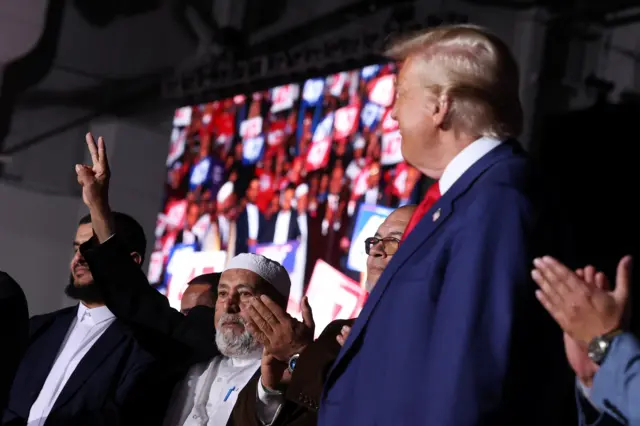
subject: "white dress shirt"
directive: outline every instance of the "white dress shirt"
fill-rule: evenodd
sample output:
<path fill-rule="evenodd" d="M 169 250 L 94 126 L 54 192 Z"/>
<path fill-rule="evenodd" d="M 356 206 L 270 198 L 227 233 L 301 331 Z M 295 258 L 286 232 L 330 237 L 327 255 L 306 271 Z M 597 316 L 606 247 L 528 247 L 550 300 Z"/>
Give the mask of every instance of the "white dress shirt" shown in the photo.
<path fill-rule="evenodd" d="M 246 358 L 233 358 L 222 356 L 216 356 L 211 362 L 198 364 L 192 367 L 172 398 L 164 426 L 223 426 L 227 424 L 239 393 L 260 368 L 262 351 L 260 350 Z M 258 419 L 265 425 L 270 424 L 279 410 L 281 400 L 265 393 L 258 388 Z"/>
<path fill-rule="evenodd" d="M 273 241 L 274 244 L 286 244 L 289 238 L 289 229 L 291 217 L 291 211 L 280 211 L 277 215 L 275 226 L 274 236 Z"/>
<path fill-rule="evenodd" d="M 248 233 L 249 239 L 256 240 L 258 239 L 259 229 L 259 211 L 257 206 L 249 202 L 246 206 L 247 215 L 248 219 Z"/>
<path fill-rule="evenodd" d="M 115 320 L 113 313 L 106 306 L 89 309 L 80 303 L 76 316 L 69 329 L 51 369 L 43 385 L 37 398 L 31 407 L 28 420 L 28 426 L 40 426 L 44 424 L 52 408 L 67 382 L 80 362 L 95 343 Z"/>
<path fill-rule="evenodd" d="M 444 195 L 459 178 L 472 166 L 485 155 L 501 144 L 501 141 L 490 137 L 482 137 L 464 148 L 461 152 L 457 154 L 444 170 L 439 182 L 440 195 Z"/>
<path fill-rule="evenodd" d="M 305 213 L 299 213 L 297 219 L 298 224 L 301 236 L 301 243 L 305 243 L 307 242 L 308 234 L 308 227 L 307 214 Z"/>
<path fill-rule="evenodd" d="M 218 217 L 218 222 L 220 234 L 221 244 L 224 248 L 228 245 L 229 241 L 230 229 L 230 225 L 229 220 L 225 217 L 221 215 L 219 216 Z"/>

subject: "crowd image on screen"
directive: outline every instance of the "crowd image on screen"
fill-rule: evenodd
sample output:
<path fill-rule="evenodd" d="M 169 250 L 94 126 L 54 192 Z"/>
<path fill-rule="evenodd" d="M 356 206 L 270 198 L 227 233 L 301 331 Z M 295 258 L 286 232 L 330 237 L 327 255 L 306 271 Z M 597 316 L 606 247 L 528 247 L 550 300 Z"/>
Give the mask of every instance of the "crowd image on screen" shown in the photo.
<path fill-rule="evenodd" d="M 165 197 L 156 230 L 156 244 L 149 273 L 150 281 L 163 292 L 167 282 L 167 268 L 175 247 L 188 245 L 195 252 L 226 251 L 229 256 L 250 250 L 257 244 L 281 244 L 291 240 L 304 240 L 306 245 L 304 278 L 307 282 L 316 259 L 321 259 L 356 280 L 359 273 L 347 269 L 346 258 L 351 242 L 355 216 L 360 206 L 366 204 L 396 207 L 415 202 L 421 174 L 402 160 L 397 122 L 390 115 L 395 96 L 394 83 L 397 65 L 390 63 L 308 80 L 205 104 L 181 108 L 176 111 L 168 158 Z"/>

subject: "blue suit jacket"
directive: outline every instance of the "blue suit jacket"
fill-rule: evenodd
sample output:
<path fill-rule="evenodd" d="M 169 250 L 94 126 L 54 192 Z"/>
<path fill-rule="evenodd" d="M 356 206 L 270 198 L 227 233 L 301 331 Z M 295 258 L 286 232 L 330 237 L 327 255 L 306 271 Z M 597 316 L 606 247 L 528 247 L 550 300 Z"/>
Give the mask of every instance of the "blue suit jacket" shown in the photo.
<path fill-rule="evenodd" d="M 610 425 L 619 425 L 640 426 L 640 343 L 637 338 L 630 333 L 625 333 L 615 338 L 605 359 L 594 378 L 592 387 L 590 391 L 590 401 L 602 412 L 590 424 L 586 415 L 589 410 L 588 402 L 580 395 L 581 403 L 580 424 L 585 425 L 589 424 L 601 426 Z"/>
<path fill-rule="evenodd" d="M 127 328 L 116 319 L 109 327 L 80 362 L 57 399 L 45 425 L 73 426 L 78 425 L 111 425 L 158 424 L 163 412 L 156 407 L 151 411 L 154 395 L 160 395 L 161 390 L 153 387 L 155 362 L 153 357 L 139 347 Z M 8 404 L 2 420 L 2 425 L 24 425 L 53 364 L 69 328 L 77 312 L 77 306 L 32 318 L 29 344 L 15 377 Z M 163 389 L 163 395 L 171 389 Z"/>
<path fill-rule="evenodd" d="M 391 260 L 368 299 L 327 379 L 320 407 L 319 426 L 419 426 L 539 425 L 568 424 L 559 414 L 560 407 L 573 399 L 573 382 L 566 363 L 559 329 L 534 298 L 535 286 L 530 278 L 533 257 L 543 252 L 562 255 L 548 244 L 560 236 L 544 203 L 545 192 L 540 188 L 529 161 L 515 142 L 502 144 L 487 154 L 466 171 L 421 220 Z"/>

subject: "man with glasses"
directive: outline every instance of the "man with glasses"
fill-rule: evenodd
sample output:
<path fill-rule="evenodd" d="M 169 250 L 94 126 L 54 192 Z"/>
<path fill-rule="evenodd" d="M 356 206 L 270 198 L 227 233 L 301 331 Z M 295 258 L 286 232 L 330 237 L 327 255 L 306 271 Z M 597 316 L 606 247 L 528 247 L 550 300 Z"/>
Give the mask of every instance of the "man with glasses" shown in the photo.
<path fill-rule="evenodd" d="M 291 348 L 292 355 L 288 364 L 272 359 L 267 362 L 263 356 L 260 378 L 256 377 L 249 382 L 239 395 L 231 416 L 232 424 L 240 426 L 262 426 L 256 416 L 258 386 L 262 386 L 265 392 L 281 401 L 277 416 L 270 426 L 315 426 L 317 422 L 317 412 L 326 373 L 336 358 L 355 319 L 334 321 L 328 325 L 316 341 L 308 345 L 297 353 L 295 348 Z M 365 249 L 368 256 L 366 288 L 370 292 L 401 243 L 401 238 L 416 206 L 408 204 L 393 211 L 380 226 L 374 236 L 365 239 Z M 276 349 L 281 353 L 285 351 L 282 347 L 300 340 L 287 332 L 286 327 L 264 323 L 254 325 L 262 334 L 266 335 L 265 350 L 269 352 Z M 276 312 L 274 307 L 270 315 L 274 319 L 288 315 L 282 310 Z M 268 377 L 281 377 L 278 383 L 272 383 Z M 285 371 L 281 374 L 274 374 L 274 371 Z M 291 327 L 292 334 L 296 327 Z"/>

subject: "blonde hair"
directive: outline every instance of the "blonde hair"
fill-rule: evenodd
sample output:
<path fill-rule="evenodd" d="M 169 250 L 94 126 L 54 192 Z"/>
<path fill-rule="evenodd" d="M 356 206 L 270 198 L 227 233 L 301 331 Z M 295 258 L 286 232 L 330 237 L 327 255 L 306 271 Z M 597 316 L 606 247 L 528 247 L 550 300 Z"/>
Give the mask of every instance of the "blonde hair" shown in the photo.
<path fill-rule="evenodd" d="M 417 60 L 422 66 L 427 88 L 438 98 L 445 98 L 450 102 L 448 115 L 445 120 L 446 125 L 457 131 L 473 135 L 487 136 L 502 139 L 516 137 L 521 133 L 523 124 L 523 115 L 519 97 L 519 73 L 517 64 L 509 49 L 503 41 L 482 27 L 470 25 L 450 25 L 427 30 L 393 43 L 384 55 L 396 61 Z"/>

